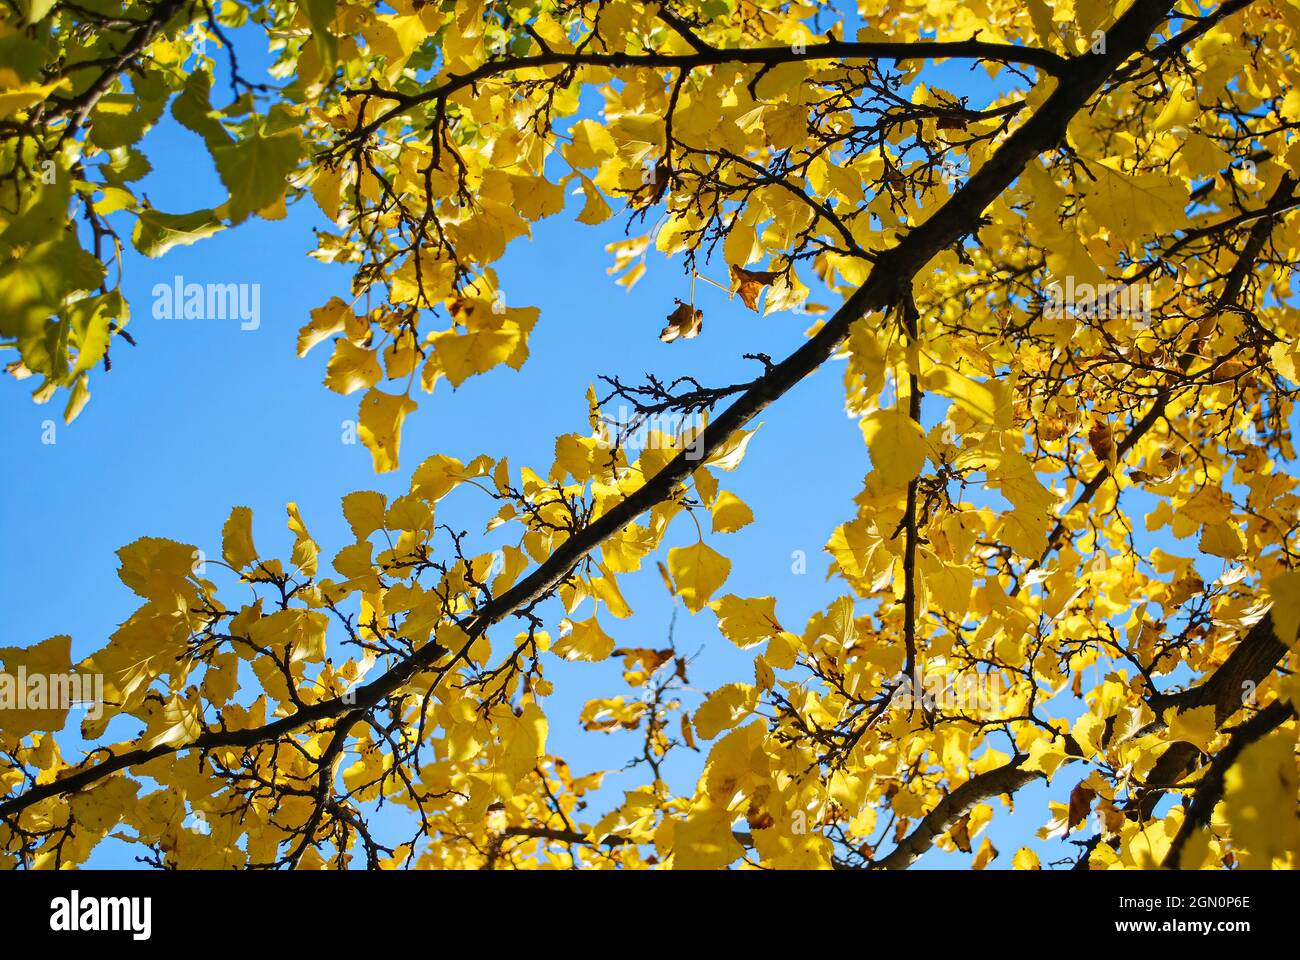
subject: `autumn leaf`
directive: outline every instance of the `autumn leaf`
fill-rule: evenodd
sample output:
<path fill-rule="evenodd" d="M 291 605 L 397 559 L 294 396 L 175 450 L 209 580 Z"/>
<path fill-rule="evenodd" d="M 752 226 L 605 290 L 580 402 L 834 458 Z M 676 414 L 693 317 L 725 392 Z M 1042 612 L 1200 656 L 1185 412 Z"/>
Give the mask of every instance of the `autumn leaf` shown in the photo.
<path fill-rule="evenodd" d="M 726 580 L 731 568 L 729 560 L 709 547 L 701 541 L 689 547 L 671 548 L 668 553 L 668 569 L 671 574 L 674 590 L 693 614 L 703 609 L 709 598 Z"/>
<path fill-rule="evenodd" d="M 1094 421 L 1088 432 L 1088 442 L 1095 456 L 1100 463 L 1109 465 L 1113 464 L 1116 452 L 1112 431 L 1108 423 L 1103 419 L 1098 418 Z"/>
<path fill-rule="evenodd" d="M 972 869 L 977 870 L 982 870 L 998 856 L 998 851 L 986 836 L 982 842 L 980 847 L 972 861 Z"/>
<path fill-rule="evenodd" d="M 1084 782 L 1080 782 L 1071 791 L 1069 801 L 1067 832 L 1080 824 L 1085 822 L 1091 810 L 1091 805 L 1096 794 L 1094 790 L 1087 786 Z"/>
<path fill-rule="evenodd" d="M 751 271 L 739 266 L 732 264 L 730 268 L 732 283 L 745 306 L 757 312 L 757 303 L 764 287 L 771 285 L 781 274 L 770 271 Z"/>
<path fill-rule="evenodd" d="M 702 325 L 703 311 L 695 309 L 690 305 L 677 299 L 677 308 L 667 316 L 668 323 L 660 335 L 660 339 L 664 342 L 672 342 L 678 339 L 692 339 L 698 335 Z"/>
<path fill-rule="evenodd" d="M 1018 870 L 1040 870 L 1041 866 L 1038 856 L 1033 851 L 1026 847 L 1022 847 L 1015 854 L 1012 861 L 1012 868 Z"/>
<path fill-rule="evenodd" d="M 223 529 L 223 539 L 222 554 L 225 561 L 237 570 L 241 570 L 254 562 L 257 558 L 257 551 L 254 545 L 252 535 L 252 510 L 247 507 L 234 507 Z"/>
<path fill-rule="evenodd" d="M 871 454 L 873 466 L 887 487 L 898 488 L 904 487 L 919 475 L 930 451 L 920 426 L 902 410 L 892 409 L 877 412 L 861 420 L 861 428 Z"/>
<path fill-rule="evenodd" d="M 405 396 L 396 396 L 371 388 L 361 401 L 359 420 L 359 437 L 370 450 L 373 458 L 375 472 L 382 473 L 397 469 L 401 429 L 406 416 L 418 407 L 416 402 Z"/>

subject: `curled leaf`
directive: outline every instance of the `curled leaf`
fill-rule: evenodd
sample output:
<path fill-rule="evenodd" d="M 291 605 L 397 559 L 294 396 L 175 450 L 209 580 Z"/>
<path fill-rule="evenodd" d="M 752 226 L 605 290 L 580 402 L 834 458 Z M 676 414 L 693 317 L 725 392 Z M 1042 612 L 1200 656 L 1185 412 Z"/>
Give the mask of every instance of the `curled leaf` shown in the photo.
<path fill-rule="evenodd" d="M 757 312 L 757 301 L 764 287 L 772 284 L 778 278 L 778 273 L 774 271 L 751 271 L 733 264 L 730 268 L 731 276 L 743 303 L 750 309 Z"/>
<path fill-rule="evenodd" d="M 699 334 L 702 324 L 703 312 L 680 300 L 676 300 L 677 308 L 667 316 L 667 325 L 661 333 L 659 338 L 664 342 L 672 342 L 678 339 L 690 339 L 695 337 Z"/>

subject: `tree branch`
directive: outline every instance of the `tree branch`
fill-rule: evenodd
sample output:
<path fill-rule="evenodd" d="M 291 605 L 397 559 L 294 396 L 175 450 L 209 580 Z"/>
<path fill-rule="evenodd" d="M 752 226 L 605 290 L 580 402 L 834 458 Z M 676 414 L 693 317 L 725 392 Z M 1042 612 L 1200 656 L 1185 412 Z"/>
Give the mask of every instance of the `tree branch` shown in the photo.
<path fill-rule="evenodd" d="M 1246 747 L 1256 742 L 1295 715 L 1295 710 L 1289 702 L 1278 700 L 1256 714 L 1252 718 L 1233 729 L 1230 741 L 1216 756 L 1195 790 L 1184 820 L 1161 866 L 1170 869 L 1182 869 L 1182 852 L 1195 830 L 1208 825 L 1214 808 L 1223 795 L 1225 775 Z"/>

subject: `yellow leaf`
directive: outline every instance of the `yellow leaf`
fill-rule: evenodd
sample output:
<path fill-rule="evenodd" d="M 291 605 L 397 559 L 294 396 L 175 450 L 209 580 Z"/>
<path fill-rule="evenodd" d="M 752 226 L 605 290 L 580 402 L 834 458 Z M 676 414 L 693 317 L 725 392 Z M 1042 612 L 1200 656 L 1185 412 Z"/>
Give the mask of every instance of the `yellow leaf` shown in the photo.
<path fill-rule="evenodd" d="M 161 538 L 143 537 L 118 550 L 117 554 L 121 561 L 119 578 L 138 595 L 147 599 L 162 600 L 191 593 L 192 589 L 187 583 L 201 557 L 200 552 L 193 546 Z"/>
<path fill-rule="evenodd" d="M 1227 559 L 1236 559 L 1245 553 L 1246 546 L 1241 534 L 1235 524 L 1229 520 L 1205 525 L 1200 539 L 1199 548 L 1204 552 Z"/>
<path fill-rule="evenodd" d="M 612 215 L 613 211 L 595 184 L 587 176 L 581 176 L 582 188 L 585 198 L 585 204 L 577 219 L 581 224 L 594 225 L 602 223 Z"/>
<path fill-rule="evenodd" d="M 670 548 L 668 555 L 668 567 L 674 582 L 675 590 L 690 611 L 695 613 L 703 609 L 709 598 L 727 579 L 731 565 L 729 560 L 700 541 L 689 547 Z"/>
<path fill-rule="evenodd" d="M 698 709 L 693 718 L 694 729 L 704 739 L 712 739 L 724 730 L 735 726 L 744 720 L 755 709 L 757 702 L 757 691 L 752 685 L 735 683 L 726 685 L 712 692 Z"/>
<path fill-rule="evenodd" d="M 249 638 L 258 646 L 288 654 L 290 662 L 321 662 L 325 655 L 328 618 L 324 612 L 292 608 L 277 611 L 254 622 L 248 629 Z"/>
<path fill-rule="evenodd" d="M 405 396 L 392 395 L 371 388 L 361 402 L 358 433 L 362 441 L 371 452 L 375 471 L 379 473 L 389 472 L 398 468 L 398 457 L 402 424 L 406 416 L 419 407 L 416 402 Z"/>
<path fill-rule="evenodd" d="M 1295 757 L 1295 730 L 1279 729 L 1245 748 L 1225 776 L 1224 805 L 1233 843 L 1243 867 L 1250 869 L 1266 869 L 1284 865 L 1286 854 L 1300 844 L 1300 822 L 1296 815 L 1296 798 L 1300 784 Z"/>
<path fill-rule="evenodd" d="M 1297 634 L 1300 630 L 1300 571 L 1291 571 L 1268 581 L 1266 589 L 1273 602 L 1271 613 L 1275 634 L 1285 646 L 1294 646 L 1297 641 Z"/>
<path fill-rule="evenodd" d="M 356 346 L 346 339 L 336 339 L 334 353 L 328 363 L 324 384 L 328 389 L 343 395 L 348 395 L 358 390 L 371 388 L 382 378 L 383 372 L 374 351 Z"/>
<path fill-rule="evenodd" d="M 65 77 L 43 85 L 32 83 L 9 87 L 0 91 L 0 118 L 8 118 L 20 111 L 46 100 L 52 92 L 69 84 L 70 80 Z"/>
<path fill-rule="evenodd" d="M 931 370 L 925 377 L 925 389 L 951 399 L 978 422 L 992 425 L 997 429 L 1009 429 L 1012 425 L 1012 411 L 1011 392 L 1003 382 L 996 380 L 980 383 L 946 366 L 938 366 Z"/>
<path fill-rule="evenodd" d="M 783 632 L 782 628 L 775 616 L 775 597 L 743 598 L 733 594 L 726 594 L 711 604 L 717 616 L 719 629 L 731 642 L 741 649 L 753 647 Z"/>
<path fill-rule="evenodd" d="M 1086 209 L 1115 236 L 1128 243 L 1138 242 L 1142 237 L 1165 231 L 1169 224 L 1181 221 L 1187 192 L 1180 179 L 1160 173 L 1130 174 L 1123 172 L 1123 158 L 1113 157 L 1098 161 L 1089 167 L 1096 175 L 1096 182 L 1089 187 Z"/>
<path fill-rule="evenodd" d="M 754 844 L 764 865 L 776 870 L 829 870 L 833 868 L 831 856 L 832 845 L 829 839 L 816 832 L 796 834 L 779 825 L 753 831 Z"/>
<path fill-rule="evenodd" d="M 1020 870 L 1041 870 L 1040 862 L 1038 857 L 1033 851 L 1026 847 L 1021 847 L 1014 856 L 1012 862 L 1013 869 Z"/>
<path fill-rule="evenodd" d="M 38 730 L 58 731 L 65 725 L 70 704 L 51 696 L 56 678 L 69 677 L 72 672 L 70 656 L 71 638 L 65 635 L 52 637 L 30 648 L 0 648 L 0 725 L 0 732 L 17 737 L 24 737 Z M 38 677 L 44 682 L 38 697 L 31 681 Z"/>
<path fill-rule="evenodd" d="M 604 160 L 612 157 L 617 153 L 617 148 L 610 133 L 605 127 L 590 119 L 582 119 L 573 124 L 570 131 L 572 141 L 563 148 L 564 157 L 574 166 L 587 168 L 599 166 Z"/>
<path fill-rule="evenodd" d="M 998 852 L 991 842 L 988 837 L 985 837 L 972 862 L 972 869 L 977 870 L 982 870 L 986 868 L 988 864 L 998 856 Z"/>
<path fill-rule="evenodd" d="M 1034 741 L 1028 752 L 1028 758 L 1023 764 L 1023 769 L 1030 771 L 1038 771 L 1050 778 L 1065 759 L 1064 747 L 1061 740 L 1045 737 Z"/>
<path fill-rule="evenodd" d="M 1215 706 L 1210 705 L 1194 709 L 1179 711 L 1170 723 L 1168 735 L 1171 740 L 1188 742 L 1194 745 L 1204 753 L 1208 753 L 1210 745 L 1216 734 Z"/>
<path fill-rule="evenodd" d="M 228 564 L 236 570 L 240 570 L 256 561 L 258 555 L 252 538 L 252 510 L 245 506 L 238 506 L 233 508 L 230 515 L 223 528 L 223 557 Z"/>
<path fill-rule="evenodd" d="M 595 615 L 589 620 L 573 623 L 571 631 L 557 640 L 552 649 L 554 653 L 566 660 L 593 662 L 606 660 L 614 650 L 615 642 L 600 626 Z"/>
<path fill-rule="evenodd" d="M 686 820 L 678 823 L 674 832 L 672 864 L 674 869 L 693 870 L 720 869 L 744 854 L 744 850 L 736 840 L 731 829 L 733 817 L 725 807 L 717 807 L 706 800 L 692 809 Z"/>
<path fill-rule="evenodd" d="M 384 525 L 387 500 L 384 494 L 374 491 L 359 491 L 343 496 L 342 506 L 345 517 L 358 541 L 366 539 L 372 533 Z"/>
<path fill-rule="evenodd" d="M 699 335 L 702 325 L 703 312 L 678 299 L 676 308 L 666 317 L 667 323 L 660 335 L 660 340 L 666 343 L 681 339 L 691 339 Z"/>
<path fill-rule="evenodd" d="M 739 430 L 732 433 L 701 466 L 732 472 L 740 464 L 745 454 L 748 444 L 762 424 L 749 431 Z"/>
<path fill-rule="evenodd" d="M 721 491 L 711 508 L 712 516 L 712 531 L 722 533 L 729 533 L 740 529 L 752 522 L 754 518 L 751 508 L 730 491 Z"/>
<path fill-rule="evenodd" d="M 920 426 L 900 409 L 878 411 L 863 419 L 861 428 L 870 451 L 873 467 L 885 487 L 893 489 L 905 487 L 919 475 L 924 465 L 928 450 L 924 434 Z"/>
<path fill-rule="evenodd" d="M 499 765 L 512 787 L 537 767 L 538 761 L 545 753 L 548 730 L 548 720 L 536 703 L 530 701 L 524 705 L 521 715 L 517 718 L 511 715 L 498 723 L 502 756 Z"/>
<path fill-rule="evenodd" d="M 1072 728 L 1072 735 L 1082 748 L 1085 760 L 1101 752 L 1101 743 L 1106 723 L 1105 719 L 1093 713 L 1089 712 L 1082 715 L 1076 720 Z"/>
<path fill-rule="evenodd" d="M 291 559 L 292 566 L 308 578 L 316 574 L 319 549 L 317 545 L 310 537 L 295 502 L 287 503 L 288 527 L 296 537 Z"/>
<path fill-rule="evenodd" d="M 199 715 L 199 704 L 197 699 L 186 700 L 176 694 L 161 704 L 150 703 L 151 712 L 147 729 L 141 738 L 141 747 L 147 750 L 160 745 L 178 746 L 193 741 L 204 731 Z"/>
<path fill-rule="evenodd" d="M 297 356 L 302 357 L 314 347 L 336 333 L 343 332 L 348 318 L 355 318 L 348 304 L 339 297 L 332 297 L 326 304 L 310 311 L 310 322 L 300 329 L 297 341 Z"/>

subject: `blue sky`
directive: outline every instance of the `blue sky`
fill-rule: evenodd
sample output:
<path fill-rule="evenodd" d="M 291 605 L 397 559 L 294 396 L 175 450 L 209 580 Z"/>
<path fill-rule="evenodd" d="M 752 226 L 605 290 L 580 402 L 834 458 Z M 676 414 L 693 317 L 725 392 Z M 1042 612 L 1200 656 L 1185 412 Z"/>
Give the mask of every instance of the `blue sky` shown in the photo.
<path fill-rule="evenodd" d="M 330 228 L 308 199 L 279 222 L 252 221 L 154 261 L 126 251 L 123 290 L 131 306 L 135 348 L 115 339 L 112 372 L 92 377 L 92 400 L 73 426 L 61 423 L 61 401 L 38 407 L 26 398 L 32 384 L 0 379 L 0 417 L 9 467 L 0 544 L 0 646 L 29 645 L 56 634 L 72 634 L 74 660 L 99 648 L 137 602 L 117 578 L 115 550 L 142 535 L 172 538 L 220 555 L 220 529 L 233 504 L 254 509 L 256 542 L 264 555 L 288 556 L 285 503 L 296 501 L 326 560 L 353 539 L 338 507 L 343 494 L 368 488 L 394 495 L 406 489 L 411 471 L 429 454 L 509 456 L 512 467 L 549 468 L 557 434 L 587 430 L 585 390 L 602 373 L 636 383 L 646 371 L 665 377 L 689 373 L 712 385 L 751 378 L 756 370 L 740 354 L 760 351 L 781 358 L 799 345 L 812 318 L 786 313 L 761 318 L 707 283 L 696 283 L 696 305 L 704 310 L 704 331 L 698 339 L 663 345 L 657 338 L 675 298 L 690 296 L 680 262 L 651 258 L 649 274 L 629 294 L 609 277 L 606 244 L 624 236 L 622 217 L 594 229 L 574 223 L 576 198 L 565 212 L 536 226 L 531 240 L 517 241 L 498 268 L 507 304 L 541 308 L 528 363 L 517 373 L 501 368 L 452 390 L 444 380 L 405 423 L 400 471 L 376 477 L 364 446 L 341 442 L 358 403 L 322 387 L 327 346 L 300 360 L 294 357 L 297 329 L 332 295 L 348 296 L 350 270 L 313 261 L 313 228 Z M 758 521 L 741 532 L 707 538 L 733 561 L 725 592 L 778 596 L 778 616 L 798 633 L 808 617 L 844 592 L 823 577 L 827 559 L 819 553 L 836 525 L 848 519 L 870 462 L 857 423 L 843 412 L 842 366 L 832 361 L 767 410 L 741 469 L 721 480 L 752 507 Z M 583 734 L 576 717 L 586 698 L 626 693 L 619 664 L 560 664 L 552 658 L 546 667 L 557 691 L 547 702 L 552 752 L 567 758 L 576 774 L 620 767 L 635 751 L 640 734 Z M 167 119 L 143 142 L 156 170 L 142 182 L 143 191 L 160 210 L 182 211 L 217 205 L 226 197 L 199 139 Z M 237 320 L 155 320 L 150 290 L 179 276 L 197 283 L 257 283 L 261 291 L 261 325 L 244 331 Z M 752 655 L 738 651 L 716 632 L 714 615 L 679 612 L 675 635 L 679 651 L 699 654 L 691 678 L 699 691 L 752 676 Z M 636 616 L 623 622 L 600 618 L 621 646 L 661 646 L 674 608 L 652 563 L 621 585 Z M 1006 867 L 1018 846 L 1030 845 L 1048 862 L 1063 851 L 1031 836 L 1048 818 L 1046 787 L 1033 786 L 1018 793 L 1014 824 L 1000 807 L 988 834 L 1002 854 L 993 866 Z M 479 533 L 492 510 L 484 501 L 452 497 L 440 519 Z M 988 90 L 986 73 L 945 67 L 946 88 L 980 99 Z M 689 792 L 704 758 L 681 751 L 666 773 L 679 791 Z M 110 841 L 95 853 L 91 866 L 130 865 L 138 850 Z M 645 781 L 643 771 L 608 777 L 607 797 Z M 669 547 L 694 541 L 694 525 L 680 522 L 670 534 Z M 968 859 L 934 850 L 920 866 L 959 865 Z M 807 574 L 792 573 L 793 551 L 807 553 Z M 718 260 L 703 271 L 725 286 L 725 266 Z M 56 443 L 42 443 L 46 421 L 56 421 Z"/>

